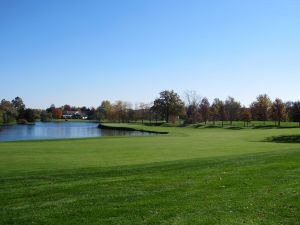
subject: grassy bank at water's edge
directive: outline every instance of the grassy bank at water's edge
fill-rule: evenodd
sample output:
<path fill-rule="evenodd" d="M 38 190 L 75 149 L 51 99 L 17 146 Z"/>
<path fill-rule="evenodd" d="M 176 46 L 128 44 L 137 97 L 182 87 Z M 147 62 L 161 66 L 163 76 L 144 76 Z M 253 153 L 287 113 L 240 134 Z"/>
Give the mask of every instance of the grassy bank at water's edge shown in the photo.
<path fill-rule="evenodd" d="M 279 129 L 243 129 L 239 130 L 214 128 L 204 128 L 152 127 L 135 124 L 121 125 L 136 129 L 169 133 L 165 135 L 134 137 L 106 137 L 86 139 L 37 141 L 7 142 L 0 143 L 0 199 L 1 205 L 0 224 L 162 224 L 300 224 L 300 159 L 299 128 Z M 106 124 L 110 126 L 120 126 L 120 124 Z"/>

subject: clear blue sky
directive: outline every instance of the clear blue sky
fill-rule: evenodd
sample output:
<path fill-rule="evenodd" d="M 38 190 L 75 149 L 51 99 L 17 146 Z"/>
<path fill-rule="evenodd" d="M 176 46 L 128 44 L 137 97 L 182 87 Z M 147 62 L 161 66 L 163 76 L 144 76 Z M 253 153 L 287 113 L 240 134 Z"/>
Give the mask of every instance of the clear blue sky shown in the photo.
<path fill-rule="evenodd" d="M 91 1 L 59 0 L 44 1 L 20 0 L 0 0 L 0 98 L 12 99 L 16 96 L 21 96 L 29 107 L 45 108 L 53 102 L 57 107 L 66 103 L 73 105 L 98 106 L 102 100 L 107 99 L 114 101 L 119 99 L 132 102 L 151 102 L 163 89 L 173 89 L 182 95 L 185 90 L 195 90 L 201 95 L 208 98 L 234 96 L 244 104 L 248 104 L 259 94 L 268 93 L 273 99 L 278 96 L 285 100 L 296 100 L 300 98 L 300 0 L 253 0 L 249 1 L 233 0 L 190 1 L 186 0 L 134 0 Z"/>

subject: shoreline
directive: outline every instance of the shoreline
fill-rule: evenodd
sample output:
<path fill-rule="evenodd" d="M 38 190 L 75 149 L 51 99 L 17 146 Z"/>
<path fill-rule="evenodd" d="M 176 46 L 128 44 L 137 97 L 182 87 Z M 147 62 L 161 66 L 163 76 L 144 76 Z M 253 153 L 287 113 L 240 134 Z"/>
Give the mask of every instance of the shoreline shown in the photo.
<path fill-rule="evenodd" d="M 128 131 L 135 131 L 151 133 L 158 134 L 169 134 L 169 132 L 155 131 L 140 129 L 133 128 L 120 126 L 114 126 L 104 125 L 100 123 L 99 122 L 98 128 L 101 129 L 113 130 Z"/>

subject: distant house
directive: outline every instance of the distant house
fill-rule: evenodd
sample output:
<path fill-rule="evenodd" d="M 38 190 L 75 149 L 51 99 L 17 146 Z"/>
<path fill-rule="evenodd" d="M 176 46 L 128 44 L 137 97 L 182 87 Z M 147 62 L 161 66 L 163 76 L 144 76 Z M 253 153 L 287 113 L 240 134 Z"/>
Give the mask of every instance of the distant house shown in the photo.
<path fill-rule="evenodd" d="M 78 110 L 76 111 L 67 111 L 63 114 L 62 118 L 65 119 L 87 119 L 87 116 L 84 114 L 80 112 L 82 111 Z"/>

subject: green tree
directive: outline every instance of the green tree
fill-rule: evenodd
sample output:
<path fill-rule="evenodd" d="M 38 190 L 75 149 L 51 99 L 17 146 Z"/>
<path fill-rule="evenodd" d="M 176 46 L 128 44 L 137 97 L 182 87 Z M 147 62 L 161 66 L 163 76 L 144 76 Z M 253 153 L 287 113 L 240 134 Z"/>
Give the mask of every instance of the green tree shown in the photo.
<path fill-rule="evenodd" d="M 165 90 L 160 93 L 160 97 L 156 99 L 155 100 L 153 106 L 153 110 L 159 112 L 157 113 L 161 114 L 167 123 L 170 121 L 170 117 L 173 116 L 175 117 L 180 115 L 182 112 L 184 105 L 183 101 L 180 99 L 179 95 L 172 90 L 172 91 Z"/>
<path fill-rule="evenodd" d="M 48 122 L 52 120 L 52 113 L 45 111 L 47 110 L 42 110 L 40 114 L 40 118 L 42 122 Z"/>
<path fill-rule="evenodd" d="M 24 115 L 24 119 L 28 122 L 33 123 L 31 122 L 35 122 L 36 117 L 35 115 L 35 111 L 33 109 L 27 108 L 26 110 L 25 108 Z"/>
<path fill-rule="evenodd" d="M 12 100 L 12 104 L 13 106 L 16 110 L 17 114 L 17 118 L 20 119 L 24 118 L 25 106 L 24 102 L 23 102 L 22 98 L 18 97 L 14 97 L 16 98 Z"/>

